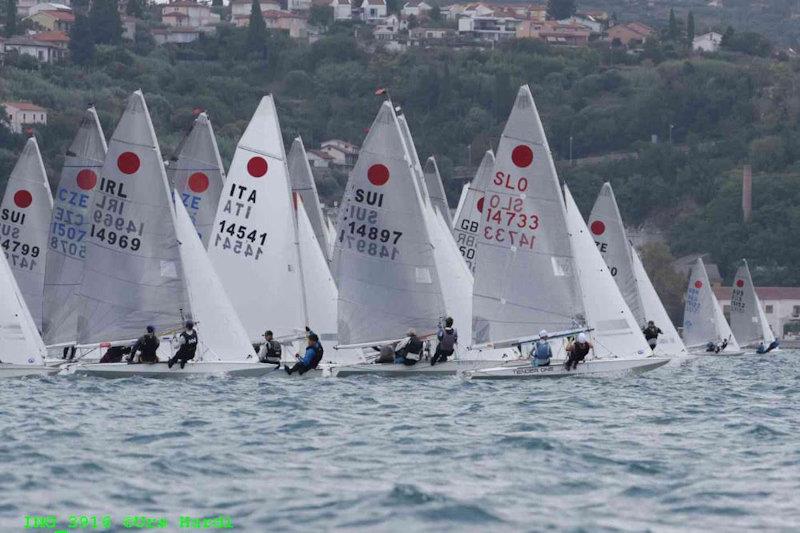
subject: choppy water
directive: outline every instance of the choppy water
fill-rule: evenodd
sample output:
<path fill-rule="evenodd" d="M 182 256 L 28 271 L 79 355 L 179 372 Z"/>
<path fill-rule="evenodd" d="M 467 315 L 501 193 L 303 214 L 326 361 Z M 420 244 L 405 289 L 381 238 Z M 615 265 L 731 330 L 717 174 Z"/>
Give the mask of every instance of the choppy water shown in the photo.
<path fill-rule="evenodd" d="M 204 378 L 180 383 L 142 379 L 42 378 L 0 382 L 0 525 L 4 531 L 21 530 L 24 514 L 55 514 L 65 521 L 70 514 L 111 515 L 119 530 L 126 514 L 168 518 L 174 526 L 180 515 L 205 516 L 230 515 L 239 531 L 357 529 L 375 531 L 487 531 L 561 529 L 588 530 L 789 530 L 800 526 L 800 352 L 784 352 L 762 358 L 700 358 L 635 377 L 524 382 L 466 383 L 454 378 L 399 380 L 376 378 L 294 380 L 277 375 L 261 379 Z"/>

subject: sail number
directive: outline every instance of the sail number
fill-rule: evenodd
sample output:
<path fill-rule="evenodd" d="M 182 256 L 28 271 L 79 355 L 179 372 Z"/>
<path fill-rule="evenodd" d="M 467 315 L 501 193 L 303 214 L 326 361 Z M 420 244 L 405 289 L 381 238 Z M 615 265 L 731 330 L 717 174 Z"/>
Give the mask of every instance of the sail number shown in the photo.
<path fill-rule="evenodd" d="M 24 270 L 33 270 L 37 267 L 37 262 L 34 258 L 38 257 L 41 249 L 37 246 L 32 246 L 15 240 L 5 239 L 1 245 L 5 252 L 6 257 L 12 267 Z"/>
<path fill-rule="evenodd" d="M 219 223 L 219 229 L 215 236 L 214 242 L 214 246 L 222 248 L 238 255 L 242 255 L 247 258 L 252 257 L 258 261 L 263 254 L 263 249 L 260 247 L 266 244 L 267 235 L 266 231 L 259 234 L 257 230 L 248 230 L 247 226 L 221 220 Z"/>
<path fill-rule="evenodd" d="M 358 224 L 355 222 L 351 222 L 346 226 L 350 229 L 350 234 L 368 238 L 373 241 L 378 240 L 383 243 L 388 243 L 391 239 L 393 244 L 397 244 L 403 232 L 398 231 L 392 231 L 385 229 L 380 229 L 374 226 L 368 226 L 365 224 Z"/>
<path fill-rule="evenodd" d="M 381 244 L 377 242 L 370 242 L 361 238 L 356 238 L 346 234 L 342 230 L 339 241 L 346 245 L 348 249 L 352 249 L 360 253 L 369 255 L 375 257 L 386 258 L 394 261 L 400 254 L 399 250 L 394 246 L 389 246 Z"/>

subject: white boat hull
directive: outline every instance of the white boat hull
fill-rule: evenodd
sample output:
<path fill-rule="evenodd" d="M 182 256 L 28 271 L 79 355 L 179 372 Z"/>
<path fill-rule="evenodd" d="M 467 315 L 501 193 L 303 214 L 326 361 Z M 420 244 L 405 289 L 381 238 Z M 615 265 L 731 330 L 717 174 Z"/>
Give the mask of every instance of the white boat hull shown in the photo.
<path fill-rule="evenodd" d="M 576 369 L 568 371 L 563 364 L 553 362 L 550 366 L 534 367 L 528 362 L 512 365 L 481 369 L 465 372 L 464 377 L 470 379 L 486 379 L 490 380 L 511 379 L 534 379 L 589 375 L 608 375 L 628 373 L 640 373 L 656 369 L 668 363 L 670 359 L 650 357 L 642 359 L 617 359 L 595 360 L 586 361 L 579 364 Z"/>
<path fill-rule="evenodd" d="M 156 378 L 173 378 L 177 379 L 199 375 L 225 374 L 240 377 L 256 377 L 275 371 L 273 365 L 259 363 L 208 361 L 193 362 L 189 361 L 183 369 L 177 364 L 170 369 L 165 361 L 153 364 L 138 364 L 116 363 L 101 364 L 97 363 L 79 364 L 71 368 L 72 372 L 79 375 L 109 378 L 125 378 L 138 376 Z"/>
<path fill-rule="evenodd" d="M 699 356 L 725 357 L 734 356 L 743 356 L 746 352 L 743 350 L 730 351 L 726 350 L 718 353 L 705 351 L 704 349 L 702 350 L 690 350 L 690 355 Z"/>
<path fill-rule="evenodd" d="M 449 361 L 431 366 L 429 361 L 424 360 L 412 366 L 407 366 L 399 364 L 383 363 L 364 364 L 345 366 L 331 369 L 336 377 L 348 377 L 364 375 L 375 375 L 387 377 L 439 376 L 453 376 L 465 371 L 475 370 L 484 367 L 502 365 L 502 362 L 495 360 L 471 360 Z"/>
<path fill-rule="evenodd" d="M 6 363 L 0 363 L 0 378 L 13 378 L 31 376 L 41 376 L 52 375 L 57 373 L 61 370 L 56 367 L 51 367 L 40 365 L 22 365 Z"/>

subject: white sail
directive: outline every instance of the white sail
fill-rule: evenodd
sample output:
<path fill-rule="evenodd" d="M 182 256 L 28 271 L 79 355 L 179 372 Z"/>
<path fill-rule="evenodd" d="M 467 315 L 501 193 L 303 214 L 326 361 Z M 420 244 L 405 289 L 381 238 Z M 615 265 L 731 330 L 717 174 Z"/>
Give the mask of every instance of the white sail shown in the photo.
<path fill-rule="evenodd" d="M 78 321 L 78 343 L 83 344 L 130 339 L 140 337 L 146 325 L 153 325 L 158 333 L 175 328 L 181 322 L 181 310 L 188 310 L 177 238 L 174 227 L 174 207 L 158 144 L 142 91 L 136 91 L 130 96 L 125 110 L 109 143 L 107 155 L 91 205 L 84 274 L 79 292 L 81 299 Z"/>
<path fill-rule="evenodd" d="M 298 236 L 300 253 L 308 307 L 308 325 L 324 341 L 336 340 L 337 324 L 337 310 L 338 292 L 324 252 L 318 241 L 312 224 L 306 211 L 303 199 L 297 194 L 295 207 L 298 220 Z"/>
<path fill-rule="evenodd" d="M 435 209 L 441 213 L 448 227 L 451 227 L 453 222 L 442 180 L 435 158 L 432 156 L 427 159 L 423 172 L 431 203 Z"/>
<path fill-rule="evenodd" d="M 209 256 L 252 341 L 260 340 L 264 331 L 270 328 L 278 338 L 302 333 L 306 323 L 294 218 L 291 202 L 291 193 L 283 141 L 273 97 L 269 95 L 263 97 L 237 146 L 217 211 L 209 247 Z"/>
<path fill-rule="evenodd" d="M 422 332 L 431 330 L 445 311 L 430 235 L 427 228 L 419 181 L 414 173 L 414 163 L 406 149 L 400 126 L 392 104 L 387 101 L 381 107 L 365 140 L 357 162 L 350 176 L 339 212 L 334 257 L 334 269 L 339 291 L 338 314 L 338 334 L 340 344 L 352 344 L 398 338 L 410 327 Z"/>
<path fill-rule="evenodd" d="M 205 113 L 199 113 L 191 130 L 182 143 L 173 160 L 168 167 L 168 175 L 173 185 L 177 189 L 184 204 L 192 219 L 204 245 L 207 249 L 213 227 L 214 219 L 225 180 L 224 169 L 211 123 Z"/>
<path fill-rule="evenodd" d="M 457 222 L 461 215 L 468 192 L 470 186 L 470 182 L 468 182 L 463 184 L 458 203 L 452 218 L 453 218 L 453 224 L 452 229 L 455 230 Z"/>
<path fill-rule="evenodd" d="M 183 202 L 176 200 L 176 235 L 178 240 L 192 316 L 197 325 L 198 337 L 198 360 L 211 361 L 234 361 L 250 359 L 256 363 L 256 355 L 247 333 L 227 295 L 219 278 L 213 268 L 191 218 Z M 180 198 L 177 189 L 174 197 Z"/>
<path fill-rule="evenodd" d="M 576 289 L 569 238 L 566 228 L 565 209 L 553 161 L 540 119 L 528 86 L 521 86 L 499 144 L 492 179 L 487 185 L 478 238 L 473 309 L 473 335 L 476 343 L 520 337 L 542 329 L 553 331 L 568 330 L 581 321 L 582 309 Z"/>
<path fill-rule="evenodd" d="M 597 246 L 628 305 L 640 326 L 645 325 L 648 312 L 643 306 L 636 278 L 634 273 L 630 242 L 626 233 L 612 187 L 609 183 L 604 183 L 591 212 L 588 224 Z"/>
<path fill-rule="evenodd" d="M 687 347 L 692 348 L 705 346 L 709 342 L 719 343 L 728 338 L 731 351 L 738 351 L 739 347 L 724 316 L 721 308 L 712 290 L 704 264 L 700 257 L 690 271 L 684 314 L 683 339 Z"/>
<path fill-rule="evenodd" d="M 313 229 L 316 240 L 324 252 L 326 259 L 329 255 L 329 235 L 318 194 L 312 171 L 310 167 L 302 139 L 298 136 L 293 142 L 288 157 L 288 168 L 293 192 L 299 195 L 302 200 L 307 216 Z"/>
<path fill-rule="evenodd" d="M 655 355 L 666 355 L 676 357 L 680 357 L 688 355 L 687 349 L 661 301 L 645 270 L 636 250 L 631 247 L 634 269 L 634 274 L 636 278 L 642 303 L 646 313 L 646 320 L 652 320 L 656 326 L 663 331 L 657 338 L 657 345 L 654 351 Z"/>
<path fill-rule="evenodd" d="M 575 264 L 575 268 L 585 311 L 587 325 L 593 329 L 595 354 L 600 358 L 611 357 L 641 357 L 649 355 L 651 351 L 633 315 L 620 292 L 581 215 L 567 186 L 564 187 L 568 228 L 574 256 L 580 258 Z"/>
<path fill-rule="evenodd" d="M 77 319 L 80 299 L 78 293 L 83 277 L 84 261 L 90 226 L 91 206 L 107 150 L 107 144 L 95 109 L 91 106 L 83 116 L 78 131 L 67 152 L 55 196 L 49 239 L 44 286 L 43 336 L 48 344 L 54 344 L 74 342 L 77 336 Z"/>
<path fill-rule="evenodd" d="M 16 364 L 42 365 L 46 354 L 45 346 L 39 334 L 35 323 L 4 254 L 0 254 L 0 312 L 0 362 Z"/>
<path fill-rule="evenodd" d="M 761 341 L 767 346 L 776 339 L 770 327 L 762 305 L 757 295 L 746 259 L 742 260 L 742 264 L 737 270 L 732 290 L 730 310 L 731 328 L 737 340 L 743 345 L 757 346 Z"/>
<path fill-rule="evenodd" d="M 484 197 L 487 184 L 492 180 L 495 162 L 494 153 L 490 149 L 485 154 L 474 178 L 465 190 L 456 213 L 453 229 L 453 234 L 457 245 L 463 257 L 471 272 L 475 273 L 478 233 L 484 206 Z"/>
<path fill-rule="evenodd" d="M 52 215 L 53 201 L 48 181 L 36 139 L 31 137 L 27 142 L 8 180 L 5 193 L 0 204 L 0 243 L 37 328 L 41 329 L 43 317 L 43 301 L 45 270 L 50 220 Z"/>

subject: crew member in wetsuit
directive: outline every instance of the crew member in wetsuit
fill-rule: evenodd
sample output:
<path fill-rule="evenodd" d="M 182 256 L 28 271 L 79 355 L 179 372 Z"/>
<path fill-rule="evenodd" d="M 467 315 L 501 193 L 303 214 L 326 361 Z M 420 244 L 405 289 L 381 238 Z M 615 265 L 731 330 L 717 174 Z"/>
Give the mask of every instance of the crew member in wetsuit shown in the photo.
<path fill-rule="evenodd" d="M 655 349 L 657 342 L 658 335 L 663 334 L 662 330 L 655 325 L 653 320 L 649 320 L 646 327 L 642 329 L 643 334 L 651 349 Z"/>
<path fill-rule="evenodd" d="M 126 361 L 130 364 L 134 363 L 137 351 L 139 352 L 139 363 L 157 363 L 158 359 L 156 352 L 160 344 L 159 340 L 155 334 L 155 330 L 154 326 L 147 326 L 146 330 L 146 334 L 139 338 L 135 343 L 131 349 L 131 354 Z"/>
<path fill-rule="evenodd" d="M 593 345 L 588 340 L 585 333 L 580 333 L 577 338 L 577 340 L 568 345 L 566 349 L 569 355 L 565 367 L 567 371 L 576 369 L 579 362 L 583 361 L 590 351 L 593 351 Z"/>
<path fill-rule="evenodd" d="M 456 346 L 458 342 L 458 335 L 457 331 L 453 326 L 453 320 L 450 316 L 445 319 L 445 326 L 443 329 L 440 322 L 437 334 L 438 343 L 433 357 L 430 364 L 433 366 L 438 362 L 446 362 L 448 358 L 453 355 Z"/>
<path fill-rule="evenodd" d="M 539 334 L 539 340 L 536 341 L 530 352 L 531 362 L 532 366 L 536 367 L 545 366 L 549 366 L 552 355 L 552 351 L 548 340 L 548 333 L 546 330 L 542 330 Z"/>
<path fill-rule="evenodd" d="M 289 375 L 297 371 L 301 375 L 312 369 L 316 368 L 322 359 L 324 351 L 317 334 L 310 332 L 307 338 L 307 345 L 305 353 L 302 358 L 297 353 L 295 356 L 298 360 L 296 364 L 291 368 L 287 365 L 283 366 Z"/>
<path fill-rule="evenodd" d="M 198 336 L 192 321 L 187 321 L 185 324 L 185 330 L 179 334 L 180 345 L 177 353 L 168 362 L 168 367 L 171 368 L 178 361 L 182 370 L 185 366 L 186 362 L 191 359 L 194 359 L 198 343 Z"/>
<path fill-rule="evenodd" d="M 764 343 L 765 342 L 761 341 L 756 351 L 759 354 L 765 354 L 779 347 L 779 341 L 776 339 L 769 344 L 770 345 L 765 347 Z"/>
<path fill-rule="evenodd" d="M 108 363 L 118 363 L 122 361 L 124 355 L 131 353 L 131 347 L 121 346 L 111 346 L 102 357 L 99 362 L 99 363 L 103 364 Z"/>
<path fill-rule="evenodd" d="M 266 341 L 259 351 L 258 356 L 260 363 L 280 364 L 282 355 L 282 347 L 280 343 L 273 339 L 273 333 L 271 330 L 267 330 L 264 335 Z"/>
<path fill-rule="evenodd" d="M 408 332 L 408 336 L 399 343 L 395 350 L 395 364 L 402 364 L 406 366 L 414 366 L 421 358 L 424 345 L 421 339 L 416 334 L 415 330 L 411 329 Z"/>

